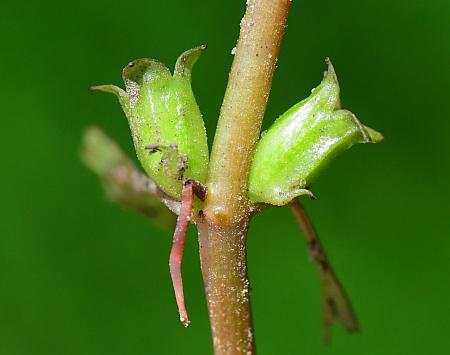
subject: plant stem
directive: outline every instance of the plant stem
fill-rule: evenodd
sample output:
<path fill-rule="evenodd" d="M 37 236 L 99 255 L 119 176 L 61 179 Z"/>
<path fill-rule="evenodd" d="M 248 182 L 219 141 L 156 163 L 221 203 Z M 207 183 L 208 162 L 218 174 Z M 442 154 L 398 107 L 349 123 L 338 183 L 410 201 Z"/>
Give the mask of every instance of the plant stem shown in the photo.
<path fill-rule="evenodd" d="M 232 228 L 210 223 L 206 220 L 198 224 L 201 263 L 207 301 L 214 348 L 214 353 L 218 355 L 229 354 L 254 354 L 255 350 L 249 294 L 249 285 L 246 264 L 246 247 L 245 243 L 247 226 L 243 226 Z"/>
<path fill-rule="evenodd" d="M 251 210 L 247 197 L 247 180 L 255 145 L 257 141 L 271 86 L 290 6 L 291 0 L 249 0 L 246 13 L 241 23 L 240 35 L 218 124 L 209 166 L 208 195 L 203 212 L 197 223 L 199 232 L 200 256 L 213 338 L 215 354 L 254 354 L 255 350 L 249 294 L 249 286 L 246 261 L 246 237 Z"/>
<path fill-rule="evenodd" d="M 247 198 L 247 184 L 249 168 L 253 155 L 254 147 L 259 135 L 262 121 L 270 91 L 282 39 L 284 32 L 291 1 L 287 0 L 249 0 L 246 13 L 241 23 L 241 31 L 219 119 L 211 155 L 211 159 L 209 167 L 208 198 L 209 210 L 226 222 L 248 207 L 243 203 Z"/>

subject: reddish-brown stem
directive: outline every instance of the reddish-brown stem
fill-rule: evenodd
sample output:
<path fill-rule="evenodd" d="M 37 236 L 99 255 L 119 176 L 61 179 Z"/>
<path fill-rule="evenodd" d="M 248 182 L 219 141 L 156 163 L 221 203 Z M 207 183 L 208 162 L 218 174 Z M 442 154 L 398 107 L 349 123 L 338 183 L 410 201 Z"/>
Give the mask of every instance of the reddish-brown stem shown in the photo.
<path fill-rule="evenodd" d="M 193 197 L 193 193 L 192 184 L 188 182 L 183 186 L 180 213 L 177 219 L 177 223 L 173 238 L 173 242 L 169 262 L 170 272 L 174 289 L 180 317 L 180 320 L 186 328 L 190 323 L 186 309 L 185 304 L 182 278 L 181 271 L 181 265 L 184 249 L 187 230 L 190 217 L 192 211 Z"/>
<path fill-rule="evenodd" d="M 247 230 L 251 211 L 247 195 L 247 181 L 254 150 L 258 137 L 269 94 L 288 15 L 291 0 L 248 0 L 246 13 L 241 23 L 241 30 L 212 148 L 207 185 L 208 193 L 203 212 L 197 222 L 199 237 L 201 262 L 214 345 L 215 355 L 242 354 L 250 355 L 255 353 L 255 346 L 249 295 L 249 283 L 247 274 L 246 247 Z"/>
<path fill-rule="evenodd" d="M 198 223 L 201 263 L 213 339 L 215 354 L 255 354 L 255 349 L 249 293 L 249 284 L 246 263 L 246 243 L 247 225 L 222 226 L 209 223 L 206 216 Z"/>

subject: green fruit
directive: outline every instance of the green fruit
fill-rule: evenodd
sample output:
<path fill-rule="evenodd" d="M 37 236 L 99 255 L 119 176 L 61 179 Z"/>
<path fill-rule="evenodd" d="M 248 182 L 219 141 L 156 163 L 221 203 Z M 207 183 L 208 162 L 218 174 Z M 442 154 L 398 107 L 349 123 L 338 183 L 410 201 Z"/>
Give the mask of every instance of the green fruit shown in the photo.
<path fill-rule="evenodd" d="M 148 175 L 166 194 L 175 199 L 180 200 L 183 180 L 190 179 L 205 183 L 208 167 L 209 157 L 206 132 L 202 116 L 195 99 L 191 86 L 191 72 L 195 63 L 206 46 L 201 46 L 186 51 L 178 58 L 173 76 L 166 66 L 157 60 L 149 59 L 140 59 L 130 62 L 123 70 L 123 78 L 127 91 L 113 85 L 95 86 L 91 90 L 110 92 L 116 95 L 128 119 L 136 152 L 141 164 Z"/>
<path fill-rule="evenodd" d="M 308 189 L 321 173 L 339 154 L 357 143 L 380 142 L 383 138 L 381 134 L 361 124 L 352 112 L 341 109 L 340 102 L 338 81 L 332 63 L 327 59 L 328 69 L 320 85 L 314 89 L 309 97 L 295 105 L 277 119 L 271 127 L 262 134 L 261 138 L 257 144 L 249 178 L 249 198 L 252 203 L 266 203 L 279 206 L 287 204 L 296 197 L 305 194 L 313 196 Z"/>

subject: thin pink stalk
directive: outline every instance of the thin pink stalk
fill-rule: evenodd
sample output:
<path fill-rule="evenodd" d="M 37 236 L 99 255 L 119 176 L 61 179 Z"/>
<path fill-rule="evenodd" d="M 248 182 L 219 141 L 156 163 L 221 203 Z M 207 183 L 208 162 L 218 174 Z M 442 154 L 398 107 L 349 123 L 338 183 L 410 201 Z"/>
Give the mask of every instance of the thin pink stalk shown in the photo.
<path fill-rule="evenodd" d="M 186 328 L 190 323 L 185 305 L 184 296 L 183 285 L 181 271 L 181 266 L 185 243 L 187 230 L 192 210 L 193 200 L 193 190 L 191 182 L 188 182 L 184 184 L 182 192 L 180 213 L 177 219 L 177 223 L 173 238 L 173 242 L 169 262 L 169 266 L 177 304 L 180 316 L 180 320 Z"/>

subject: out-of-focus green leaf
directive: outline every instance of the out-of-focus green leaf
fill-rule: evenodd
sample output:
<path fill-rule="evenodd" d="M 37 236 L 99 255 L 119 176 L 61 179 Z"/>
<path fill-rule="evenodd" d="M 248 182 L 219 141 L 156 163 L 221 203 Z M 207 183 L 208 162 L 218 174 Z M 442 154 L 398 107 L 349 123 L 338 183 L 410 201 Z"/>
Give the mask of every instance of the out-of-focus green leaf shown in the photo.
<path fill-rule="evenodd" d="M 145 174 L 141 173 L 121 150 L 114 141 L 98 128 L 92 127 L 87 129 L 84 135 L 82 150 L 81 155 L 85 164 L 99 176 L 107 196 L 110 200 L 146 216 L 159 225 L 171 229 L 174 227 L 176 220 L 176 215 L 167 208 L 154 193 L 154 184 Z"/>

